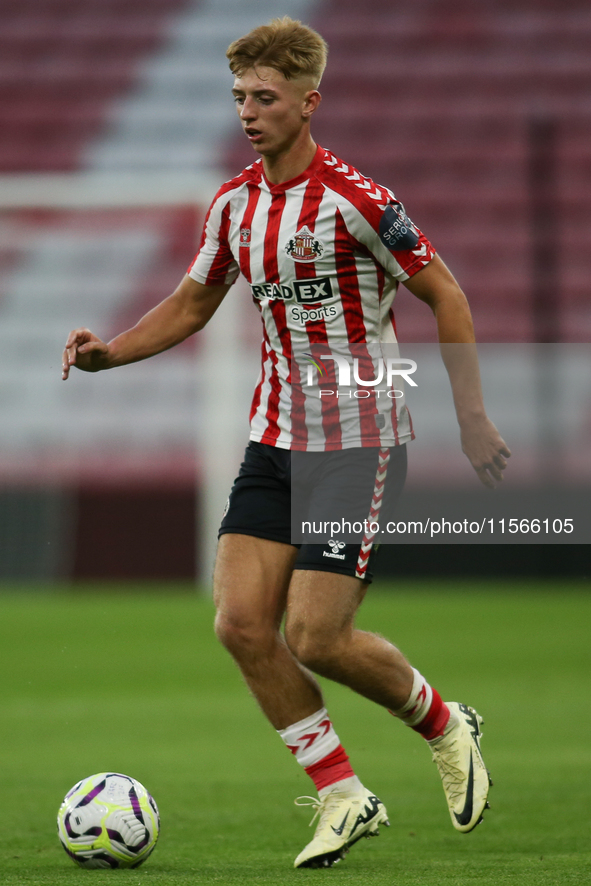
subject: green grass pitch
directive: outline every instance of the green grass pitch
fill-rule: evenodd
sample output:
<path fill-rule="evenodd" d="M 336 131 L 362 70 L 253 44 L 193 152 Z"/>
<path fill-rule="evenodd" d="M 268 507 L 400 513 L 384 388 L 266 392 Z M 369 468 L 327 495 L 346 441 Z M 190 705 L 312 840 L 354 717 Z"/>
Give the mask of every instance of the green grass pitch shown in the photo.
<path fill-rule="evenodd" d="M 591 597 L 589 584 L 408 583 L 373 588 L 361 609 L 359 626 L 377 630 L 394 640 L 445 697 L 474 705 L 485 717 L 483 751 L 495 783 L 485 821 L 469 836 L 452 830 L 436 769 L 422 740 L 379 708 L 334 684 L 325 684 L 328 708 L 358 774 L 387 804 L 392 825 L 378 840 L 361 840 L 342 863 L 331 870 L 293 871 L 293 859 L 310 837 L 311 810 L 296 808 L 294 797 L 312 793 L 312 786 L 247 694 L 237 670 L 213 637 L 211 601 L 177 589 L 88 588 L 35 593 L 33 589 L 6 589 L 0 595 L 0 663 L 2 701 L 0 719 L 0 883 L 5 884 L 175 884 L 259 884 L 323 883 L 441 886 L 536 886 L 591 883 L 591 708 L 589 704 Z M 56 838 L 55 817 L 63 795 L 80 778 L 109 768 L 139 778 L 155 796 L 163 818 L 160 841 L 152 857 L 137 871 L 81 871 L 67 858 Z"/>

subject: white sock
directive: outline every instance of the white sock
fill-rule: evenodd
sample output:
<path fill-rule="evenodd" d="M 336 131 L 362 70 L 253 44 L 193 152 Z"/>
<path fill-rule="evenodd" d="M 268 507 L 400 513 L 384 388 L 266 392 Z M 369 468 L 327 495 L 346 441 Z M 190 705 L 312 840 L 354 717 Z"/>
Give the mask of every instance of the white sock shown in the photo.
<path fill-rule="evenodd" d="M 321 798 L 332 791 L 357 792 L 361 791 L 363 786 L 351 768 L 348 758 L 324 707 L 314 714 L 278 732 L 297 760 L 314 782 Z"/>
<path fill-rule="evenodd" d="M 327 710 L 323 707 L 316 713 L 302 720 L 295 723 L 283 730 L 277 730 L 285 743 L 295 756 L 297 761 L 305 768 L 317 763 L 333 751 L 340 745 L 340 741 L 328 716 Z"/>
<path fill-rule="evenodd" d="M 409 726 L 414 726 L 420 723 L 426 716 L 430 709 L 433 697 L 432 689 L 421 674 L 413 667 L 413 684 L 409 698 L 405 705 L 400 709 L 393 712 L 395 716 L 400 718 Z"/>

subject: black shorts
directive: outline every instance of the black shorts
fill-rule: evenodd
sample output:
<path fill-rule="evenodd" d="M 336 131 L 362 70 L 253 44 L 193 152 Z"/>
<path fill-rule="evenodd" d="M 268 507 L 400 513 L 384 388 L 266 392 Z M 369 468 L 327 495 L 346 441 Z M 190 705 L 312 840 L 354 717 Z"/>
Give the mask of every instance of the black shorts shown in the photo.
<path fill-rule="evenodd" d="M 369 582 L 374 578 L 372 569 L 380 537 L 375 531 L 378 519 L 383 525 L 390 517 L 404 486 L 407 462 L 405 445 L 385 449 L 371 448 L 340 450 L 332 452 L 295 452 L 251 441 L 246 448 L 245 457 L 228 499 L 219 534 L 233 533 L 253 536 L 293 545 L 300 549 L 293 568 L 330 572 L 353 576 Z"/>

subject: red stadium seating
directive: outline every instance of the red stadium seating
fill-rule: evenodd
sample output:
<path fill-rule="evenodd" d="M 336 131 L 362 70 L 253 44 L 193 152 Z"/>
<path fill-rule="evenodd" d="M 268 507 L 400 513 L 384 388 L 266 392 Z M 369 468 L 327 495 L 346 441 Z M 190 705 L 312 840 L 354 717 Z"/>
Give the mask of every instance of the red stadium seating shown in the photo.
<path fill-rule="evenodd" d="M 100 131 L 110 101 L 126 92 L 132 84 L 138 60 L 156 48 L 164 35 L 164 28 L 171 15 L 186 5 L 187 0 L 17 0 L 4 0 L 0 8 L 0 118 L 2 130 L 0 145 L 0 172 L 63 171 L 78 169 L 83 148 Z"/>

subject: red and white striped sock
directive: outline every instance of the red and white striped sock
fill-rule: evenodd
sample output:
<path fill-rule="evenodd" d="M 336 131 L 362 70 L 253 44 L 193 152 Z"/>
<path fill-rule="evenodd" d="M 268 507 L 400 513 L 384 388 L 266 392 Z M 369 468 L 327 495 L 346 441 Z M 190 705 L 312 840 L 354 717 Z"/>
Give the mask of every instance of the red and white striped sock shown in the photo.
<path fill-rule="evenodd" d="M 413 668 L 414 679 L 411 693 L 407 702 L 401 709 L 391 712 L 420 734 L 427 740 L 431 740 L 443 734 L 450 717 L 450 710 L 442 700 L 438 692 L 430 686 L 419 672 Z"/>
<path fill-rule="evenodd" d="M 278 732 L 297 760 L 314 782 L 320 797 L 333 790 L 346 791 L 360 791 L 362 786 L 349 763 L 349 759 L 328 717 L 326 708 L 323 708 L 314 714 Z"/>

